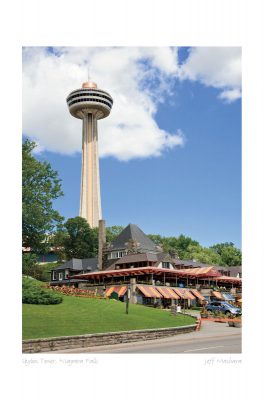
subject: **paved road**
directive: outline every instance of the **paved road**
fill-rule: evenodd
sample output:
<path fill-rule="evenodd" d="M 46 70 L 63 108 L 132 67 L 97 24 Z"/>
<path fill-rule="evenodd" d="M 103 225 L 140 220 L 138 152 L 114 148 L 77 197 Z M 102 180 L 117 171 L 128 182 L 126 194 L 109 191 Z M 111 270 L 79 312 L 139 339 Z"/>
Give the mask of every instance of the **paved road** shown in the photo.
<path fill-rule="evenodd" d="M 144 342 L 128 344 L 127 346 L 123 345 L 106 346 L 101 348 L 90 349 L 89 352 L 100 353 L 141 353 L 146 354 L 153 353 L 162 354 L 171 353 L 173 354 L 178 353 L 199 354 L 203 353 L 205 354 L 210 353 L 214 354 L 225 353 L 241 353 L 241 343 L 240 334 L 235 336 L 210 338 L 201 338 L 187 340 L 176 337 L 172 338 L 172 340 L 166 340 L 160 343 L 156 343 Z"/>
<path fill-rule="evenodd" d="M 233 328 L 224 323 L 204 322 L 200 331 L 183 334 L 161 339 L 142 342 L 136 342 L 105 346 L 99 346 L 87 348 L 74 349 L 54 352 L 52 353 L 70 354 L 93 353 L 141 353 L 145 354 L 152 353 L 171 353 L 206 354 L 210 353 L 217 354 L 227 353 L 234 354 L 241 353 L 241 328 Z"/>

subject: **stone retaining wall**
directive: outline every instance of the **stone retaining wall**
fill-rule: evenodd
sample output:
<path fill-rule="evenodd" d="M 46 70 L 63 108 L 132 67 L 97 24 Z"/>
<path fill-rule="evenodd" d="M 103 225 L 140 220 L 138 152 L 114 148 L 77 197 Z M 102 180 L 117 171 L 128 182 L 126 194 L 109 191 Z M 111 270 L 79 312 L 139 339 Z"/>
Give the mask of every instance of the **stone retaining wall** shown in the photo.
<path fill-rule="evenodd" d="M 132 342 L 151 340 L 193 331 L 196 329 L 196 324 L 190 325 L 179 327 L 141 330 L 125 331 L 106 333 L 91 334 L 75 336 L 56 337 L 52 338 L 24 340 L 22 343 L 22 353 L 32 353 L 47 352 L 59 350 L 70 349 L 108 345 Z"/>

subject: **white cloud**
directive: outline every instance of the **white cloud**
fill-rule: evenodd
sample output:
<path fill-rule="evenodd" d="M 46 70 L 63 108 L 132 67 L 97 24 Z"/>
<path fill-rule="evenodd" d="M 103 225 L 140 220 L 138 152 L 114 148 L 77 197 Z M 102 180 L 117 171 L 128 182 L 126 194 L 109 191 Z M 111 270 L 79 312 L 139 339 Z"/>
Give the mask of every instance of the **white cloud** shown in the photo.
<path fill-rule="evenodd" d="M 89 64 L 91 76 L 98 86 L 109 92 L 115 101 L 109 117 L 99 121 L 99 152 L 102 157 L 111 156 L 121 160 L 127 160 L 144 157 L 160 156 L 165 150 L 184 144 L 184 137 L 178 126 L 176 133 L 170 133 L 160 128 L 154 118 L 160 104 L 171 97 L 176 79 L 196 80 L 207 86 L 211 86 L 220 90 L 219 98 L 228 103 L 241 97 L 241 48 L 208 47 L 192 48 L 188 57 L 182 65 L 178 65 L 178 49 L 166 47 L 129 47 L 115 48 L 93 47 L 89 48 L 67 47 L 54 48 L 53 52 L 43 47 L 30 47 L 23 50 L 23 133 L 37 141 L 39 146 L 37 151 L 48 150 L 68 154 L 81 151 L 81 121 L 72 117 L 69 113 L 65 99 L 71 91 L 81 86 L 82 82 L 87 80 Z"/>
<path fill-rule="evenodd" d="M 180 79 L 188 79 L 200 82 L 207 86 L 211 86 L 221 90 L 218 98 L 231 102 L 241 97 L 241 82 L 242 78 L 241 73 L 241 47 L 199 47 L 190 49 L 190 53 L 187 59 L 181 66 L 179 70 L 179 75 Z"/>
<path fill-rule="evenodd" d="M 178 68 L 177 49 L 167 48 L 83 48 L 65 47 L 63 48 L 54 48 L 52 52 L 45 48 L 25 48 L 23 56 L 23 133 L 28 136 L 37 140 L 40 148 L 67 154 L 81 151 L 81 121 L 72 117 L 69 113 L 65 99 L 71 91 L 81 86 L 82 82 L 87 80 L 88 64 L 90 68 L 90 74 L 100 87 L 109 92 L 114 100 L 114 105 L 109 117 L 99 121 L 99 148 L 101 156 L 113 156 L 120 160 L 127 160 L 139 157 L 159 156 L 165 150 L 184 143 L 183 134 L 178 130 L 174 135 L 159 128 L 154 118 L 159 104 L 171 91 Z"/>
<path fill-rule="evenodd" d="M 224 90 L 219 94 L 219 98 L 224 100 L 229 103 L 230 103 L 240 98 L 241 98 L 241 90 L 237 88 L 237 89 Z"/>

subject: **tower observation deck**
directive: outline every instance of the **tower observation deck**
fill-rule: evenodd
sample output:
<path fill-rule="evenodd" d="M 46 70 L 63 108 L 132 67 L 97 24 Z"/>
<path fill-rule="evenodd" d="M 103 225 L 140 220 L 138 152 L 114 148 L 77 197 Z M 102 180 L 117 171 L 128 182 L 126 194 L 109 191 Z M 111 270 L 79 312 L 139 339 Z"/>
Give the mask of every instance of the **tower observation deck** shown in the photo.
<path fill-rule="evenodd" d="M 83 123 L 82 136 L 82 161 L 81 180 L 80 203 L 80 216 L 86 219 L 91 227 L 98 227 L 99 220 L 103 219 L 102 218 L 100 188 L 99 168 L 98 145 L 98 135 L 97 120 L 107 117 L 110 113 L 113 104 L 113 100 L 109 93 L 97 88 L 96 84 L 92 82 L 85 82 L 80 89 L 75 90 L 70 93 L 67 98 L 67 102 L 70 114 L 77 118 L 82 119 Z"/>

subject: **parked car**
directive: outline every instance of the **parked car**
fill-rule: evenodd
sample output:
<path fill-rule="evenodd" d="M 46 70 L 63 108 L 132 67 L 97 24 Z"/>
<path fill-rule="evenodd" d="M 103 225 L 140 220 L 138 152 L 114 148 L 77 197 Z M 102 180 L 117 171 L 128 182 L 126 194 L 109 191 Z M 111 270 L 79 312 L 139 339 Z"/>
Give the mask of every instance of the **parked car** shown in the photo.
<path fill-rule="evenodd" d="M 225 314 L 241 315 L 242 313 L 241 309 L 234 306 L 225 301 L 210 301 L 212 302 L 208 303 L 206 307 L 207 311 L 217 311 L 221 312 Z"/>

